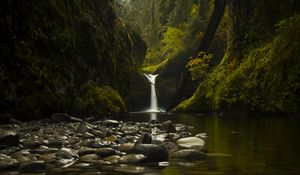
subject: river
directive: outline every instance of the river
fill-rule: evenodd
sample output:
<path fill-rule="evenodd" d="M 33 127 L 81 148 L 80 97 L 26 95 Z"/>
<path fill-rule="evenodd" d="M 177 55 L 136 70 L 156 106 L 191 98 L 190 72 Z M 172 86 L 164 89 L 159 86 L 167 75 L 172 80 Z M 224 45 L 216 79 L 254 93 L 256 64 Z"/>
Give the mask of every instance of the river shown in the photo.
<path fill-rule="evenodd" d="M 300 118 L 274 117 L 229 117 L 185 115 L 181 115 L 158 113 L 154 116 L 149 113 L 134 113 L 126 120 L 141 121 L 149 121 L 155 117 L 159 122 L 167 120 L 171 120 L 175 123 L 183 123 L 189 125 L 194 126 L 193 134 L 205 132 L 209 135 L 207 144 L 209 155 L 209 160 L 194 163 L 190 162 L 171 163 L 170 165 L 162 169 L 151 169 L 148 174 L 178 175 L 183 174 L 187 175 L 192 174 L 236 175 L 287 175 L 298 175 L 300 172 L 300 142 L 299 138 L 300 128 Z"/>

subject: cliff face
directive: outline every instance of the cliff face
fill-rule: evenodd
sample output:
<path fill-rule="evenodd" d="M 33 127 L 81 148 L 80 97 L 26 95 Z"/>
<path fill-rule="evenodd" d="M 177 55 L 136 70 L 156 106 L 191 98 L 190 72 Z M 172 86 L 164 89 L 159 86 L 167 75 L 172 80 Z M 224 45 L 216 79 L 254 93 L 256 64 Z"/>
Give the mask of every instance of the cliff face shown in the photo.
<path fill-rule="evenodd" d="M 184 112 L 230 111 L 235 110 L 251 111 L 267 113 L 276 113 L 299 114 L 300 106 L 299 96 L 300 68 L 300 54 L 299 50 L 300 44 L 299 38 L 300 34 L 300 18 L 299 14 L 300 10 L 300 2 L 291 0 L 267 1 L 250 0 L 252 1 L 234 0 L 228 0 L 230 24 L 227 50 L 220 64 L 213 69 L 206 80 L 200 84 L 197 90 L 191 98 L 183 102 L 173 110 Z"/>
<path fill-rule="evenodd" d="M 130 38 L 120 21 L 116 18 L 111 0 L 101 0 L 97 1 L 89 0 L 47 0 L 43 1 L 33 0 L 22 1 L 18 0 L 1 0 L 0 5 L 0 82 L 0 109 L 2 114 L 8 113 L 17 115 L 22 118 L 22 116 L 39 117 L 46 116 L 54 112 L 84 113 L 88 115 L 97 115 L 116 114 L 126 112 L 126 100 L 129 92 L 130 80 L 134 68 L 131 56 L 131 43 Z M 102 103 L 103 99 L 112 99 L 108 103 Z M 106 108 L 102 111 L 92 109 L 95 108 Z M 114 107 L 110 109 L 109 104 Z"/>

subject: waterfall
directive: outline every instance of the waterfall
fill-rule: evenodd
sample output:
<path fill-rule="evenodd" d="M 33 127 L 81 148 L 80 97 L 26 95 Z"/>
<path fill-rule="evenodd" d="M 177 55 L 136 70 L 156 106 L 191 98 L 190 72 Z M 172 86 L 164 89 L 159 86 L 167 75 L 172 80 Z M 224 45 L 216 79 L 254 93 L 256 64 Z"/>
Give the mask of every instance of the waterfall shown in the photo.
<path fill-rule="evenodd" d="M 155 88 L 155 84 L 156 78 L 158 75 L 146 74 L 145 75 L 149 81 L 151 86 L 151 94 L 150 109 L 146 111 L 149 112 L 160 112 L 160 110 L 158 108 L 157 97 Z"/>

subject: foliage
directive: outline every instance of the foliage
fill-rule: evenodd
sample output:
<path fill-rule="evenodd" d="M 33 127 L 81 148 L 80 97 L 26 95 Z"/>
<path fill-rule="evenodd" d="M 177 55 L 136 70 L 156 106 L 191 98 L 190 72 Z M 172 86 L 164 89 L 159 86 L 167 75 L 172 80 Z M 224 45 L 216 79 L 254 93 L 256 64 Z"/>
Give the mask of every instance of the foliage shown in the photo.
<path fill-rule="evenodd" d="M 92 81 L 89 81 L 83 85 L 78 96 L 75 100 L 74 107 L 80 113 L 84 114 L 100 116 L 107 115 L 116 115 L 118 114 L 127 112 L 124 101 L 123 100 L 118 92 L 109 86 L 99 87 L 96 83 Z"/>
<path fill-rule="evenodd" d="M 300 43 L 299 39 L 300 33 L 300 16 L 296 15 L 278 23 L 277 28 L 277 35 L 273 40 L 263 44 L 259 47 L 250 51 L 240 64 L 234 59 L 225 59 L 233 61 L 218 65 L 209 76 L 207 80 L 200 84 L 197 91 L 193 96 L 176 107 L 175 111 L 185 111 L 218 110 L 237 105 L 247 106 L 252 110 L 271 113 L 285 112 L 286 113 L 295 113 L 299 112 L 299 107 L 300 71 L 300 52 L 299 54 Z"/>
<path fill-rule="evenodd" d="M 186 67 L 187 67 L 191 74 L 192 79 L 195 80 L 202 78 L 205 78 L 209 73 L 209 66 L 213 57 L 213 55 L 211 54 L 206 54 L 205 52 L 201 52 L 196 58 L 190 60 L 187 65 Z"/>

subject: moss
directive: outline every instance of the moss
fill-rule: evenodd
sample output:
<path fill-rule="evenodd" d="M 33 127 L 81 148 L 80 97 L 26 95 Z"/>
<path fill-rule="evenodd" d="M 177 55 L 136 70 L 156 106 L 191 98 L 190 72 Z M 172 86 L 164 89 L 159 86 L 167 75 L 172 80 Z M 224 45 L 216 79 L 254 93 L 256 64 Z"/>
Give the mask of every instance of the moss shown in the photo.
<path fill-rule="evenodd" d="M 217 66 L 209 76 L 207 80 L 201 83 L 193 97 L 183 102 L 174 109 L 174 111 L 186 112 L 190 111 L 194 112 L 206 110 L 216 111 L 235 106 L 247 106 L 250 110 L 271 113 L 286 113 L 293 114 L 299 112 L 300 96 L 299 98 L 300 80 L 300 54 L 299 50 L 300 46 L 300 30 L 300 15 L 296 15 L 280 22 L 277 26 L 278 35 L 270 41 L 263 44 L 259 47 L 250 51 L 242 60 L 240 64 L 234 59 L 226 59 L 233 61 L 223 63 Z"/>
<path fill-rule="evenodd" d="M 107 86 L 99 87 L 96 83 L 92 81 L 89 81 L 83 85 L 77 98 L 75 99 L 74 108 L 78 110 L 78 112 L 86 115 L 90 115 L 103 116 L 108 114 L 110 115 L 114 115 L 123 114 L 127 112 L 127 109 L 123 100 L 118 92 L 109 86 Z"/>
<path fill-rule="evenodd" d="M 119 92 L 125 103 L 127 103 L 131 78 L 135 69 L 131 51 L 132 46 L 129 36 L 124 27 L 115 15 L 111 0 L 91 1 L 80 0 L 72 1 L 51 1 L 53 0 L 39 1 L 29 0 L 27 1 L 0 1 L 0 39 L 0 58 L 0 97 L 0 113 L 10 113 L 14 114 L 21 119 L 25 116 L 30 116 L 34 118 L 48 116 L 55 112 L 65 112 L 74 113 L 73 102 L 80 90 L 81 85 L 90 80 L 91 80 L 104 87 L 105 85 L 109 86 Z"/>

